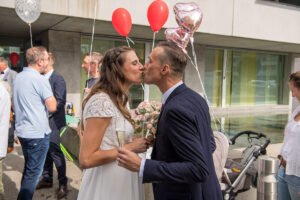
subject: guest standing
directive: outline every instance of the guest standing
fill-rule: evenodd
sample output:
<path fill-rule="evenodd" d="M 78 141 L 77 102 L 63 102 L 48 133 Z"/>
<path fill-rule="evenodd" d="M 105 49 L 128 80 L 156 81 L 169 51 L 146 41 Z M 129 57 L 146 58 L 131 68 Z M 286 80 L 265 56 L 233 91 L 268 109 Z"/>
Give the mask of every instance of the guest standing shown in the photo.
<path fill-rule="evenodd" d="M 4 189 L 2 181 L 2 177 L 3 171 L 2 167 L 3 163 L 3 159 L 6 157 L 7 149 L 8 130 L 9 124 L 10 108 L 11 100 L 9 92 L 9 87 L 11 87 L 6 83 L 0 80 L 0 114 L 1 112 L 0 119 L 0 200 L 4 200 Z M 4 84 L 7 84 L 5 88 Z"/>
<path fill-rule="evenodd" d="M 92 87 L 95 83 L 99 81 L 100 77 L 100 69 L 102 56 L 100 53 L 96 52 L 92 52 L 91 54 L 87 53 L 85 57 L 82 64 L 82 68 L 83 68 L 86 74 L 90 74 L 91 78 L 89 78 L 86 82 L 85 88 L 84 91 L 84 96 L 85 96 L 90 92 Z"/>
<path fill-rule="evenodd" d="M 66 162 L 63 154 L 60 148 L 60 131 L 66 124 L 65 111 L 64 107 L 66 102 L 66 84 L 64 78 L 54 70 L 53 66 L 55 61 L 54 55 L 52 53 L 48 53 L 49 57 L 49 63 L 44 75 L 49 80 L 55 99 L 56 97 L 57 104 L 56 111 L 49 114 L 49 124 L 51 129 L 50 140 L 50 144 L 45 163 L 44 168 L 41 179 L 36 188 L 37 189 L 47 188 L 52 187 L 53 183 L 53 162 L 54 162 L 58 173 L 59 187 L 57 194 L 57 198 L 60 199 L 67 195 L 67 182 L 68 180 L 66 176 Z"/>
<path fill-rule="evenodd" d="M 17 74 L 17 72 L 13 70 L 11 70 L 8 66 L 8 62 L 4 57 L 0 57 L 0 80 L 2 80 L 8 83 L 12 91 L 13 85 L 13 83 Z M 9 132 L 8 143 L 8 147 L 7 151 L 10 152 L 14 149 L 14 140 L 15 124 L 13 107 L 11 107 L 11 116 L 12 116 L 10 121 Z"/>
<path fill-rule="evenodd" d="M 21 73 L 17 75 L 14 83 L 13 94 L 13 101 L 15 110 L 16 122 L 16 134 L 20 141 L 25 161 L 24 169 L 22 178 L 20 191 L 18 196 L 18 200 L 27 200 L 32 199 L 37 183 L 42 171 L 49 146 L 49 135 L 51 131 L 48 118 L 48 111 L 53 113 L 56 109 L 56 100 L 53 95 L 49 81 L 40 73 L 44 73 L 49 61 L 48 53 L 44 47 L 32 47 L 26 51 L 26 56 L 28 67 L 25 67 Z"/>
<path fill-rule="evenodd" d="M 283 144 L 280 151 L 280 155 L 278 157 L 280 160 L 280 167 L 277 175 L 278 183 L 278 200 L 293 200 L 300 199 L 300 138 L 300 104 L 293 112 L 290 119 L 285 128 L 284 135 L 284 139 Z M 296 98 L 300 103 L 300 71 L 290 74 L 289 82 L 289 86 L 292 93 L 292 96 Z"/>

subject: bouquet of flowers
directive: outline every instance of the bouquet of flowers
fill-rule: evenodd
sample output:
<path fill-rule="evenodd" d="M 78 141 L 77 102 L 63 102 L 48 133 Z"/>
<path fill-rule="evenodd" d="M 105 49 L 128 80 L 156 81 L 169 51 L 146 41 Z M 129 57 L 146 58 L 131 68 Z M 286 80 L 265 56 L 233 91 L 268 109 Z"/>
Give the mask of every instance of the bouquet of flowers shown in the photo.
<path fill-rule="evenodd" d="M 162 104 L 159 102 L 153 101 L 149 102 L 143 101 L 138 106 L 132 113 L 132 117 L 135 121 L 135 129 L 134 134 L 140 136 L 147 137 L 151 135 L 155 135 L 157 127 L 158 119 L 158 117 L 160 113 Z"/>

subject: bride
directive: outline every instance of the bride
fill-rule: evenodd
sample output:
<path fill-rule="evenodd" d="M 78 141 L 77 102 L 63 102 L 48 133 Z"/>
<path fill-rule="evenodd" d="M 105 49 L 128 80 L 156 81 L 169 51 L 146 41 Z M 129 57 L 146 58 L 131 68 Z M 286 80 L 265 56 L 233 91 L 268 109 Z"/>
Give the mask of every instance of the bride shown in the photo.
<path fill-rule="evenodd" d="M 104 56 L 102 63 L 100 80 L 94 85 L 90 93 L 84 100 L 82 104 L 83 116 L 83 129 L 84 129 L 79 158 L 80 164 L 84 170 L 80 189 L 78 197 L 79 200 L 139 200 L 142 194 L 139 188 L 138 174 L 119 167 L 116 160 L 117 156 L 117 148 L 120 146 L 117 135 L 117 131 L 125 131 L 125 143 L 124 148 L 131 150 L 137 153 L 145 152 L 148 146 L 148 141 L 144 138 L 139 138 L 132 141 L 134 120 L 132 120 L 129 112 L 127 91 L 132 84 L 141 83 L 143 67 L 133 49 L 125 47 L 118 47 L 108 50 Z"/>

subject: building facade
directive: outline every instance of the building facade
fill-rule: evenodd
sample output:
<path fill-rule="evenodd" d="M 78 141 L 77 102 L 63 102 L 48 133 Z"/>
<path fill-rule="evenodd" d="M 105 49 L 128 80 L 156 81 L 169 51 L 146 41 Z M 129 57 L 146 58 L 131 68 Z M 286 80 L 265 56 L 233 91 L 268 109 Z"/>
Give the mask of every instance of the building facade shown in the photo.
<path fill-rule="evenodd" d="M 288 113 L 297 103 L 290 95 L 287 82 L 290 73 L 300 69 L 300 8 L 298 2 L 291 0 L 196 0 L 204 15 L 201 26 L 194 35 L 197 61 L 212 115 L 217 118 L 234 115 L 240 115 Z M 105 0 L 41 0 L 41 15 L 37 21 L 32 24 L 34 44 L 46 46 L 56 57 L 55 69 L 64 77 L 67 83 L 67 100 L 73 103 L 76 109 L 76 116 L 80 116 L 80 104 L 86 76 L 81 68 L 81 63 L 85 54 L 89 52 L 91 47 L 91 34 L 95 8 L 97 4 L 96 12 L 95 35 L 92 50 L 103 53 L 110 48 L 122 45 L 127 45 L 125 38 L 121 37 L 114 29 L 111 22 L 111 17 L 114 10 L 121 7 L 126 8 L 131 14 L 133 24 L 129 37 L 136 43 L 132 46 L 136 51 L 142 63 L 146 61 L 148 56 L 151 51 L 153 34 L 147 19 L 147 8 L 153 0 L 117 0 L 113 2 Z M 30 45 L 29 34 L 29 26 L 18 17 L 14 9 L 14 1 L 0 0 L 0 56 L 9 57 L 10 52 L 16 52 L 20 54 L 20 61 L 14 70 L 19 71 L 26 65 L 24 53 Z M 157 87 L 149 85 L 135 85 L 130 90 L 132 108 L 136 107 L 141 100 L 161 100 L 161 94 Z M 189 63 L 184 76 L 184 80 L 187 85 L 201 94 L 205 94 L 194 67 Z M 177 1 L 165 0 L 169 8 L 169 17 L 165 25 L 156 36 L 156 42 L 165 40 L 164 29 L 178 27 L 173 11 L 173 7 Z M 192 55 L 190 45 L 187 52 Z M 190 0 L 180 0 L 181 4 Z"/>

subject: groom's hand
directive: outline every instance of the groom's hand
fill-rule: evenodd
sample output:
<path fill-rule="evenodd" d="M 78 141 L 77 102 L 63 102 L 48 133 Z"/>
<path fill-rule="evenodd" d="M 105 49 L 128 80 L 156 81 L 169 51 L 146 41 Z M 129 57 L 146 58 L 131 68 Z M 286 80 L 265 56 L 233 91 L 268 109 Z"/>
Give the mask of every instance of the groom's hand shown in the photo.
<path fill-rule="evenodd" d="M 140 169 L 141 159 L 137 154 L 124 148 L 118 148 L 118 154 L 117 158 L 118 162 L 118 165 L 127 169 L 134 172 L 139 172 Z"/>

